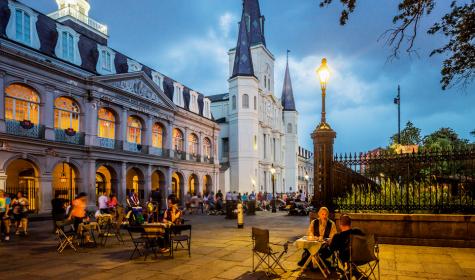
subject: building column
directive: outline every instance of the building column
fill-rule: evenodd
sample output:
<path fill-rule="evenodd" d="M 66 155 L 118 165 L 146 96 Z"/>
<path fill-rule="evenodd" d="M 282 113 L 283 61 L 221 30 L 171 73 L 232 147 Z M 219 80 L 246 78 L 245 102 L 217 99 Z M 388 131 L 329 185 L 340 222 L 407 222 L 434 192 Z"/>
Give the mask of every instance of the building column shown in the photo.
<path fill-rule="evenodd" d="M 99 108 L 97 107 L 97 103 L 93 102 L 88 102 L 86 107 L 87 113 L 85 120 L 86 120 L 85 127 L 85 145 L 88 146 L 94 146 L 96 145 L 96 141 L 98 129 L 98 112 Z"/>
<path fill-rule="evenodd" d="M 188 143 L 188 129 L 189 128 L 185 127 L 184 134 L 184 149 L 183 149 L 185 152 L 185 159 L 188 160 L 189 160 L 189 156 Z"/>
<path fill-rule="evenodd" d="M 148 165 L 146 170 L 144 186 L 144 199 L 147 201 L 151 193 L 152 189 L 152 166 L 150 165 Z"/>
<path fill-rule="evenodd" d="M 203 143 L 204 145 L 203 141 L 204 137 L 203 138 L 202 132 L 199 132 L 198 139 L 199 143 L 198 144 L 198 153 L 200 160 L 200 162 L 203 162 L 204 161 L 203 150 Z"/>
<path fill-rule="evenodd" d="M 40 118 L 40 123 L 45 126 L 45 139 L 55 141 L 54 122 L 54 94 L 55 88 L 51 86 L 46 86 L 45 88 L 44 101 L 41 105 Z"/>
<path fill-rule="evenodd" d="M 85 161 L 85 167 L 84 169 L 87 175 L 86 176 L 82 176 L 83 178 L 84 191 L 87 193 L 88 197 L 88 208 L 95 208 L 97 199 L 96 194 L 96 162 L 93 158 L 92 160 L 89 160 Z"/>
<path fill-rule="evenodd" d="M 171 194 L 173 190 L 172 189 L 172 180 L 173 170 L 171 167 L 167 167 L 165 177 L 165 197 L 167 197 Z"/>
<path fill-rule="evenodd" d="M 5 172 L 0 172 L 0 190 L 1 190 L 5 191 L 6 189 L 6 184 L 7 176 Z"/>
<path fill-rule="evenodd" d="M 122 162 L 121 169 L 120 178 L 120 182 L 118 186 L 118 199 L 119 203 L 124 204 L 126 200 L 126 180 L 127 170 L 127 166 L 126 162 Z"/>
<path fill-rule="evenodd" d="M 5 72 L 1 71 L 0 72 L 0 132 L 6 132 L 5 117 Z M 0 187 L 1 189 L 1 184 Z"/>
<path fill-rule="evenodd" d="M 119 141 L 122 141 L 122 145 L 121 148 L 123 149 L 124 145 L 125 147 L 125 143 L 127 140 L 127 124 L 128 110 L 127 108 L 123 108 L 121 113 L 120 128 L 118 138 Z M 124 198 L 125 200 L 125 197 Z"/>
<path fill-rule="evenodd" d="M 50 213 L 51 211 L 51 201 L 53 198 L 53 192 L 52 181 L 53 179 L 51 175 L 44 175 L 39 178 L 38 179 L 40 185 L 39 188 L 39 203 L 38 210 L 39 208 L 39 213 Z"/>
<path fill-rule="evenodd" d="M 146 121 L 146 130 L 144 134 L 145 136 L 145 138 L 143 142 L 144 146 L 147 146 L 152 147 L 153 143 L 152 138 L 152 130 L 154 121 L 153 116 L 149 115 Z M 151 153 L 151 149 L 148 149 L 148 153 L 150 154 Z"/>
<path fill-rule="evenodd" d="M 174 154 L 173 139 L 173 125 L 171 121 L 169 121 L 166 126 L 166 140 L 165 147 L 169 152 L 170 157 L 173 158 Z"/>

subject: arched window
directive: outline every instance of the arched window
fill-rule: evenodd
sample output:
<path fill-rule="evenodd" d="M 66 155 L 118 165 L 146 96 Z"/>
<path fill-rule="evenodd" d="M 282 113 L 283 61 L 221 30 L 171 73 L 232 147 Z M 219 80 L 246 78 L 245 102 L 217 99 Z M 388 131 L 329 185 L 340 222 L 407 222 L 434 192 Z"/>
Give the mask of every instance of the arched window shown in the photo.
<path fill-rule="evenodd" d="M 105 108 L 101 108 L 98 112 L 98 136 L 102 138 L 115 139 L 115 118 L 114 113 L 110 110 Z"/>
<path fill-rule="evenodd" d="M 257 98 L 255 95 L 253 99 L 254 99 L 254 110 L 257 110 Z"/>
<path fill-rule="evenodd" d="M 242 105 L 244 109 L 248 109 L 249 107 L 249 96 L 248 94 L 244 94 L 242 97 Z"/>
<path fill-rule="evenodd" d="M 156 148 L 162 148 L 163 146 L 163 130 L 162 126 L 158 123 L 155 123 L 152 129 L 152 146 Z"/>
<path fill-rule="evenodd" d="M 183 143 L 184 137 L 183 139 L 183 134 L 179 129 L 175 128 L 173 130 L 173 144 L 175 151 L 183 151 Z"/>
<path fill-rule="evenodd" d="M 6 88 L 5 93 L 6 93 L 5 100 L 5 118 L 8 119 L 20 121 L 28 120 L 32 123 L 37 124 L 39 123 L 39 106 L 40 100 L 38 95 L 35 91 L 28 87 L 18 84 L 13 84 Z"/>
<path fill-rule="evenodd" d="M 203 154 L 205 158 L 210 158 L 212 154 L 211 149 L 211 142 L 209 138 L 204 138 L 203 145 Z"/>
<path fill-rule="evenodd" d="M 131 143 L 141 144 L 141 139 L 142 125 L 140 121 L 137 117 L 131 116 L 129 116 L 127 122 L 127 131 L 128 129 L 127 141 Z"/>
<path fill-rule="evenodd" d="M 29 45 L 31 44 L 31 30 L 30 15 L 26 12 L 20 9 L 16 9 L 15 14 L 15 20 L 16 38 L 17 40 L 26 44 Z"/>
<path fill-rule="evenodd" d="M 235 110 L 236 108 L 236 97 L 234 94 L 232 97 L 232 109 Z"/>
<path fill-rule="evenodd" d="M 287 128 L 287 133 L 292 133 L 292 124 L 290 123 L 288 123 Z"/>
<path fill-rule="evenodd" d="M 80 117 L 80 111 L 79 106 L 77 102 L 69 98 L 65 97 L 60 97 L 55 100 L 55 106 L 54 110 L 55 114 L 54 124 L 55 128 L 60 129 L 67 129 L 71 128 L 75 131 L 79 131 Z"/>
<path fill-rule="evenodd" d="M 193 155 L 197 155 L 198 153 L 198 138 L 195 133 L 191 133 L 188 137 L 188 152 Z"/>

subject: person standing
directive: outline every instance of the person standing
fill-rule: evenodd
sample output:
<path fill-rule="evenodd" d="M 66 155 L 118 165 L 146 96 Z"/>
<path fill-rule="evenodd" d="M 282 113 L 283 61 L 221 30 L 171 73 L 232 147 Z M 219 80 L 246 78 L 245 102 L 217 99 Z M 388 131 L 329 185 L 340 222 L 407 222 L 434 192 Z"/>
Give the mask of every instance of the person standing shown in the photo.
<path fill-rule="evenodd" d="M 63 221 L 65 218 L 66 211 L 65 204 L 65 200 L 61 198 L 60 198 L 59 194 L 56 194 L 54 199 L 51 201 L 52 207 L 53 228 L 53 233 L 57 232 L 56 231 L 56 222 L 59 221 Z"/>
<path fill-rule="evenodd" d="M 72 209 L 70 210 L 70 214 L 68 218 L 68 219 L 73 221 L 73 223 L 75 231 L 78 231 L 79 227 L 79 223 L 80 225 L 86 218 L 87 195 L 87 194 L 83 192 L 82 192 L 78 194 L 78 196 L 73 200 L 72 205 Z"/>
<path fill-rule="evenodd" d="M 23 196 L 23 194 L 20 190 L 17 194 L 16 198 L 12 201 L 12 206 L 13 210 L 14 218 L 16 225 L 15 235 L 19 235 L 20 233 L 19 228 L 21 227 L 23 229 L 24 235 L 28 235 L 28 206 L 29 204 L 27 198 Z"/>
<path fill-rule="evenodd" d="M 10 218 L 9 213 L 11 201 L 10 197 L 2 190 L 0 190 L 0 237 L 3 230 L 5 232 L 5 236 L 4 240 L 9 242 L 10 238 Z"/>
<path fill-rule="evenodd" d="M 98 199 L 98 204 L 100 213 L 103 214 L 109 214 L 108 200 L 109 200 L 105 192 L 101 192 L 101 194 Z"/>

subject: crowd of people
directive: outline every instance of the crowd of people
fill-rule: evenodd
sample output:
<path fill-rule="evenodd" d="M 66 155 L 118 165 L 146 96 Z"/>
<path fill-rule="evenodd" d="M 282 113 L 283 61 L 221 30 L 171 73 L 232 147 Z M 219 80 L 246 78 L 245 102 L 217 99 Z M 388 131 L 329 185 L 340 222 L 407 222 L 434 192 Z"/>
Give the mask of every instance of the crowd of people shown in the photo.
<path fill-rule="evenodd" d="M 26 236 L 28 235 L 28 208 L 29 204 L 27 198 L 23 196 L 23 192 L 19 191 L 16 195 L 11 195 L 6 193 L 2 190 L 0 190 L 0 234 L 4 241 L 9 241 L 11 237 L 11 228 L 13 225 L 15 235 L 18 236 L 22 234 Z"/>

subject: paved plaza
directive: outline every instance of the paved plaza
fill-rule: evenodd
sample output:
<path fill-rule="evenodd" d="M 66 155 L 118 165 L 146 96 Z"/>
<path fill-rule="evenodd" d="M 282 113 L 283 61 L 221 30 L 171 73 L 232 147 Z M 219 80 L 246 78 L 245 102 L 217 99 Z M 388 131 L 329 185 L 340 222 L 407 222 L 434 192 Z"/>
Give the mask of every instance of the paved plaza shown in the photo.
<path fill-rule="evenodd" d="M 149 258 L 144 262 L 142 257 L 129 261 L 132 246 L 127 238 L 126 245 L 120 245 L 115 239 L 105 247 L 81 249 L 77 254 L 67 248 L 62 255 L 55 251 L 56 240 L 51 233 L 51 221 L 32 222 L 30 236 L 14 238 L 8 243 L 0 243 L 1 260 L 0 264 L 1 278 L 6 279 L 13 277 L 20 279 L 63 279 L 67 277 L 71 279 L 265 279 L 263 272 L 252 274 L 251 233 L 251 226 L 257 226 L 270 229 L 271 241 L 280 242 L 295 240 L 306 232 L 308 217 L 289 217 L 282 213 L 258 212 L 256 216 L 245 217 L 245 229 L 237 229 L 235 220 L 227 220 L 222 216 L 187 216 L 193 226 L 192 237 L 192 252 L 189 258 L 186 250 L 178 251 L 173 259 L 167 256 L 159 256 L 157 260 Z M 381 268 L 381 279 L 475 279 L 475 249 L 465 248 L 446 248 L 387 245 L 383 244 L 380 248 Z M 319 274 L 310 272 L 300 276 L 296 264 L 302 253 L 291 245 L 283 263 L 289 272 L 282 274 L 282 279 L 323 279 Z"/>

